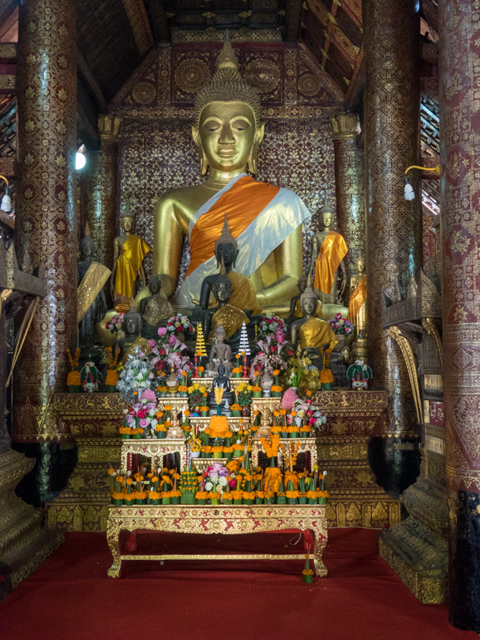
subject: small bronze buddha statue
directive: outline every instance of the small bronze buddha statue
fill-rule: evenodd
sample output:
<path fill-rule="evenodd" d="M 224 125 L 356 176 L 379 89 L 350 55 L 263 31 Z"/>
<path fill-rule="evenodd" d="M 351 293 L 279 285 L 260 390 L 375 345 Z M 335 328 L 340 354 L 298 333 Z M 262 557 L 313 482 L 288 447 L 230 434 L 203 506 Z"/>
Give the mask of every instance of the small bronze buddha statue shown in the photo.
<path fill-rule="evenodd" d="M 231 293 L 230 304 L 238 309 L 242 309 L 258 313 L 260 309 L 253 286 L 249 278 L 233 270 L 238 253 L 237 242 L 233 237 L 228 222 L 227 215 L 225 214 L 224 226 L 220 236 L 215 243 L 215 256 L 217 263 L 217 268 L 221 266 L 220 273 L 207 276 L 202 282 L 200 298 L 200 305 L 204 310 L 209 307 L 210 295 L 212 292 L 214 285 L 222 274 L 226 276 L 231 284 Z"/>
<path fill-rule="evenodd" d="M 367 287 L 367 280 L 365 272 L 365 264 L 362 256 L 360 254 L 355 263 L 356 273 L 350 278 L 350 294 L 348 310 L 348 319 L 357 328 L 357 335 L 362 337 L 366 327 L 366 309 Z"/>
<path fill-rule="evenodd" d="M 241 328 L 245 321 L 246 326 L 249 322 L 248 316 L 241 310 L 230 304 L 232 292 L 232 287 L 231 283 L 225 275 L 218 275 L 213 287 L 213 292 L 218 304 L 217 307 L 211 309 L 206 312 L 204 318 L 204 334 L 208 336 L 208 341 L 211 342 L 218 327 L 221 325 L 225 332 L 225 338 L 228 340 L 238 340 Z"/>
<path fill-rule="evenodd" d="M 149 280 L 148 285 L 150 296 L 141 299 L 139 305 L 139 312 L 142 317 L 142 327 L 141 332 L 143 337 L 148 338 L 157 338 L 157 329 L 163 320 L 166 320 L 173 315 L 174 311 L 167 299 L 161 295 L 161 280 L 156 276 L 152 276 Z"/>
<path fill-rule="evenodd" d="M 226 335 L 221 323 L 215 331 L 216 342 L 212 347 L 210 352 L 209 361 L 206 367 L 206 374 L 212 376 L 217 372 L 221 364 L 229 376 L 232 368 L 231 360 L 232 354 L 231 347 L 227 344 L 223 343 Z"/>
<path fill-rule="evenodd" d="M 130 309 L 125 315 L 123 319 L 122 328 L 125 337 L 121 338 L 117 340 L 116 347 L 120 348 L 121 357 L 123 362 L 134 346 L 138 346 L 138 339 L 140 336 L 142 320 L 141 315 L 133 309 Z"/>
<path fill-rule="evenodd" d="M 300 303 L 303 314 L 303 318 L 294 321 L 291 325 L 291 339 L 294 344 L 299 343 L 301 349 L 314 349 L 318 350 L 327 347 L 334 347 L 337 342 L 337 339 L 330 325 L 327 321 L 315 317 L 318 304 L 318 298 L 313 288 L 309 283 L 300 297 Z"/>
<path fill-rule="evenodd" d="M 78 294 L 78 301 L 82 300 L 81 305 L 83 305 L 84 313 L 79 325 L 79 346 L 82 348 L 91 349 L 94 344 L 96 327 L 97 323 L 101 321 L 107 309 L 107 302 L 102 283 L 106 280 L 103 273 L 110 274 L 109 270 L 99 263 L 94 262 L 93 258 L 95 251 L 95 245 L 94 241 L 89 234 L 88 223 L 85 230 L 85 234 L 80 243 L 80 249 L 81 259 L 77 264 L 77 269 L 79 292 L 86 286 L 86 290 Z M 85 279 L 88 271 L 90 273 L 86 281 Z M 81 288 L 82 281 L 84 283 Z"/>
<path fill-rule="evenodd" d="M 212 388 L 209 395 L 209 405 L 212 412 L 217 410 L 217 405 L 215 395 L 215 388 L 222 388 L 224 391 L 220 405 L 222 409 L 226 409 L 227 406 L 231 404 L 232 396 L 231 392 L 230 381 L 225 367 L 222 363 L 218 365 L 217 373 L 212 382 Z"/>
<path fill-rule="evenodd" d="M 298 318 L 302 318 L 303 314 L 300 304 L 300 296 L 305 290 L 307 286 L 308 276 L 304 274 L 299 279 L 297 283 L 297 287 L 299 291 L 299 294 L 291 298 L 290 307 L 290 312 L 288 317 L 286 321 L 290 325 L 294 320 Z M 322 304 L 320 301 L 320 291 L 314 289 L 315 292 L 319 301 L 316 312 L 316 317 L 323 318 L 323 309 Z"/>

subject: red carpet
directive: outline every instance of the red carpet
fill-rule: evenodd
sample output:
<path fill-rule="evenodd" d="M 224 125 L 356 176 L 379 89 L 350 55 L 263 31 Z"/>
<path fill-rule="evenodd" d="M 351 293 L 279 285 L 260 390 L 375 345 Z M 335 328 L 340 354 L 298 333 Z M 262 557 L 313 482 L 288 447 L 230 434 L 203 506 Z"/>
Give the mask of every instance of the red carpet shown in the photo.
<path fill-rule="evenodd" d="M 435 640 L 479 638 L 475 633 L 458 631 L 449 625 L 446 605 L 422 606 L 376 553 L 376 530 L 332 529 L 324 558 L 330 576 L 307 586 L 301 579 L 302 561 L 247 562 L 219 561 L 212 563 L 169 562 L 160 567 L 154 562 L 125 562 L 122 580 L 113 580 L 105 577 L 112 560 L 103 534 L 66 533 L 66 542 L 33 574 L 0 604 L 0 640 L 213 640 L 217 638 L 240 640 L 308 638 L 314 640 Z M 293 536 L 289 534 L 246 536 L 177 536 L 139 536 L 138 552 L 191 552 L 283 552 Z M 241 566 L 249 570 L 238 571 Z"/>

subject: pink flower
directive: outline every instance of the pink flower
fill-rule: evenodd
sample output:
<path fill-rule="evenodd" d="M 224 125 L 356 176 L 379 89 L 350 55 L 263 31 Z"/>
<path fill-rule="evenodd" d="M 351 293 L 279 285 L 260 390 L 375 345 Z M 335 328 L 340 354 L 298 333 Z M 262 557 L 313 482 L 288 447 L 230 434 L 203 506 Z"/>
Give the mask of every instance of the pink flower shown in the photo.
<path fill-rule="evenodd" d="M 173 346 L 176 344 L 177 340 L 177 338 L 172 334 L 169 338 L 169 343 L 172 347 Z"/>
<path fill-rule="evenodd" d="M 157 345 L 156 344 L 155 340 L 151 339 L 149 339 L 148 342 L 149 346 L 153 348 Z"/>
<path fill-rule="evenodd" d="M 154 391 L 150 389 L 145 389 L 142 394 L 141 396 L 141 400 L 145 400 L 153 402 L 156 402 L 156 396 Z"/>
<path fill-rule="evenodd" d="M 164 336 L 167 332 L 167 331 L 166 327 L 159 327 L 158 331 L 158 335 L 160 336 Z"/>
<path fill-rule="evenodd" d="M 148 425 L 148 421 L 145 419 L 140 419 L 140 426 L 145 429 Z"/>
<path fill-rule="evenodd" d="M 282 399 L 282 404 L 281 402 L 282 409 L 289 410 L 293 409 L 294 402 L 298 399 L 298 395 L 297 394 L 293 388 L 288 388 L 290 389 L 287 389 Z"/>

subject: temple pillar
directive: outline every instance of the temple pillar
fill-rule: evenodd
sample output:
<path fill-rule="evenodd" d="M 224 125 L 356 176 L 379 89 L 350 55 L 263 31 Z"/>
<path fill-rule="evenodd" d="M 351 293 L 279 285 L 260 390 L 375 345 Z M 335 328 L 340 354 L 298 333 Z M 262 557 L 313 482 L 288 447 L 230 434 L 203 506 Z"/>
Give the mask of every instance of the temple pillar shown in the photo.
<path fill-rule="evenodd" d="M 101 143 L 100 151 L 88 153 L 89 166 L 82 182 L 85 187 L 85 196 L 86 218 L 89 224 L 91 237 L 95 240 L 96 249 L 96 260 L 112 270 L 113 264 L 113 241 L 117 235 L 117 212 L 118 136 L 121 122 L 121 118 L 110 115 L 100 115 L 98 122 L 98 127 Z"/>
<path fill-rule="evenodd" d="M 367 258 L 366 262 L 368 287 L 367 310 L 368 359 L 373 371 L 373 388 L 387 390 L 389 409 L 388 427 L 397 437 L 419 431 L 415 423 L 411 389 L 405 364 L 400 349 L 382 327 L 383 291 L 394 301 L 398 301 L 398 283 L 404 293 L 411 278 L 417 276 L 421 263 L 421 205 L 419 189 L 416 183 L 416 199 L 409 202 L 403 199 L 404 171 L 410 165 L 419 163 L 419 92 L 418 55 L 419 17 L 411 0 L 370 0 L 363 3 L 364 38 L 366 79 L 365 94 L 366 189 L 367 229 Z"/>
<path fill-rule="evenodd" d="M 75 0 L 25 0 L 19 4 L 19 35 L 16 83 L 17 101 L 17 179 L 16 202 L 16 252 L 20 256 L 28 246 L 32 264 L 36 267 L 42 262 L 45 267 L 45 297 L 40 300 L 15 370 L 14 391 L 13 437 L 17 442 L 32 443 L 58 442 L 61 438 L 51 407 L 52 393 L 65 387 L 68 368 L 67 348 L 75 348 L 77 340 L 76 303 L 77 273 L 77 236 L 74 195 L 74 164 L 76 141 L 76 29 Z"/>
<path fill-rule="evenodd" d="M 347 265 L 348 280 L 353 274 L 355 262 L 360 255 L 365 259 L 365 208 L 364 185 L 364 162 L 363 153 L 357 149 L 356 138 L 360 132 L 360 126 L 357 114 L 349 113 L 337 115 L 331 118 L 335 158 L 336 218 L 338 232 L 344 237 L 349 251 L 343 262 Z M 347 282 L 347 292 L 349 291 Z"/>
<path fill-rule="evenodd" d="M 479 595 L 480 573 L 479 551 L 480 545 L 480 432 L 479 424 L 480 402 L 480 264 L 478 256 L 480 181 L 477 165 L 480 152 L 480 121 L 478 111 L 478 98 L 480 43 L 478 36 L 480 9 L 477 3 L 460 0 L 439 0 L 439 17 L 441 40 L 440 56 L 441 185 L 443 309 L 444 385 L 447 484 L 450 522 L 449 589 L 450 623 L 461 629 L 480 632 L 480 600 Z"/>

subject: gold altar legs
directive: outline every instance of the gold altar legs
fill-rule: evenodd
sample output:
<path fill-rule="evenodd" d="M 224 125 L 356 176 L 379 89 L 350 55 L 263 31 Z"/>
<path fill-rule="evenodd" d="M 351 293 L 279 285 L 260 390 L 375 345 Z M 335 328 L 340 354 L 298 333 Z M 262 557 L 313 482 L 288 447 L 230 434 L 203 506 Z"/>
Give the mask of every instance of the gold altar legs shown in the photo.
<path fill-rule="evenodd" d="M 417 274 L 421 264 L 421 202 L 418 187 L 415 200 L 409 202 L 403 199 L 404 171 L 409 165 L 417 163 L 419 152 L 419 106 L 418 45 L 419 19 L 410 0 L 370 0 L 363 4 L 366 82 L 365 88 L 367 221 L 367 271 L 368 293 L 367 303 L 368 359 L 374 373 L 372 386 L 377 389 L 386 389 L 388 393 L 390 429 L 398 435 L 415 430 L 412 398 L 406 368 L 399 349 L 382 328 L 381 315 L 384 290 L 394 301 L 398 278 L 405 289 L 411 277 Z"/>
<path fill-rule="evenodd" d="M 365 204 L 364 181 L 364 154 L 357 147 L 356 139 L 361 130 L 357 114 L 341 114 L 331 118 L 335 157 L 336 215 L 338 231 L 344 238 L 349 250 L 343 261 L 347 266 L 348 278 L 354 274 L 354 264 L 359 256 L 365 257 Z"/>
<path fill-rule="evenodd" d="M 86 167 L 86 174 L 81 177 L 84 187 L 85 197 L 86 217 L 89 223 L 92 238 L 94 239 L 97 251 L 97 260 L 109 268 L 113 269 L 113 242 L 118 230 L 117 215 L 117 180 L 118 166 L 117 162 L 118 148 L 118 137 L 121 119 L 112 115 L 100 115 L 98 122 L 98 131 L 100 136 L 101 146 L 100 151 L 89 153 L 89 162 L 90 166 Z"/>
<path fill-rule="evenodd" d="M 443 298 L 444 395 L 446 440 L 446 474 L 449 497 L 450 544 L 449 593 L 450 623 L 461 629 L 470 629 L 480 633 L 480 601 L 478 595 L 480 568 L 478 561 L 480 542 L 480 432 L 479 426 L 480 398 L 479 376 L 480 372 L 480 294 L 478 242 L 480 179 L 476 166 L 480 150 L 480 137 L 478 87 L 480 76 L 478 63 L 480 54 L 478 31 L 480 8 L 477 3 L 458 0 L 440 0 L 439 5 L 441 46 L 440 75 L 440 114 L 442 125 L 441 150 L 441 205 L 443 248 L 442 252 Z"/>
<path fill-rule="evenodd" d="M 14 387 L 15 392 L 13 438 L 18 441 L 38 442 L 57 439 L 56 425 L 49 403 L 51 394 L 65 383 L 68 366 L 64 351 L 76 345 L 77 232 L 74 205 L 74 159 L 76 147 L 76 25 L 74 0 L 26 0 L 19 5 L 19 33 L 17 75 L 17 134 L 16 251 L 19 256 L 28 248 L 33 266 L 45 263 L 46 295 L 39 303 L 15 370 Z"/>

